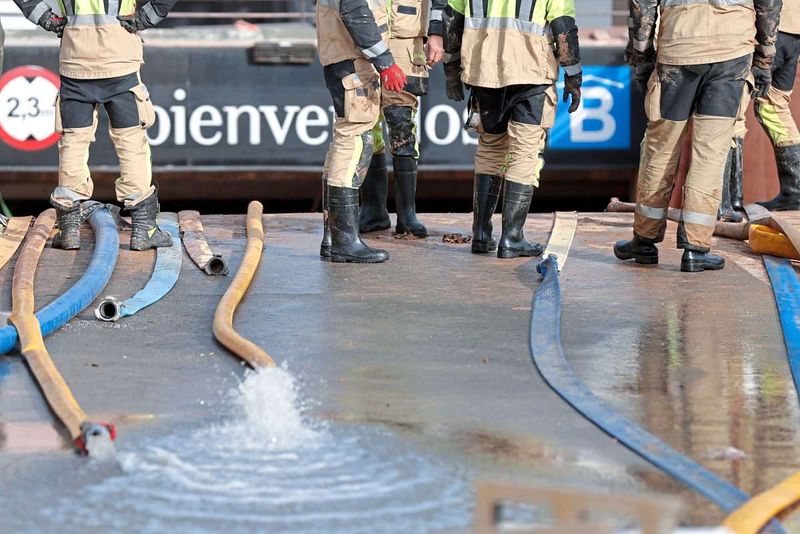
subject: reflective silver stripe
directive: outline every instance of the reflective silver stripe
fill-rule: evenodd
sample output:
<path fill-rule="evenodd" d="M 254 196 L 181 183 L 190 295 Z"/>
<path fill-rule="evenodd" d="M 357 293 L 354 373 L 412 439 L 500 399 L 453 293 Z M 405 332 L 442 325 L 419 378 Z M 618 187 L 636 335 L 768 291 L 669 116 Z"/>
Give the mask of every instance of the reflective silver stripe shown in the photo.
<path fill-rule="evenodd" d="M 524 19 L 529 19 L 532 12 L 534 0 L 520 0 L 519 16 L 526 18 Z"/>
<path fill-rule="evenodd" d="M 120 0 L 108 0 L 108 4 L 109 6 L 108 10 L 108 14 L 111 15 L 117 16 L 119 14 L 120 4 Z"/>
<path fill-rule="evenodd" d="M 50 8 L 45 1 L 41 1 L 35 6 L 27 18 L 35 24 L 37 24 L 39 20 Z"/>
<path fill-rule="evenodd" d="M 430 20 L 433 21 L 442 21 L 443 17 L 443 10 L 435 9 L 431 11 Z"/>
<path fill-rule="evenodd" d="M 635 50 L 641 52 L 645 52 L 649 49 L 653 48 L 653 42 L 648 40 L 646 41 L 641 41 L 634 39 L 633 42 L 633 46 Z"/>
<path fill-rule="evenodd" d="M 159 16 L 151 3 L 147 3 L 141 10 L 147 17 L 150 22 L 154 25 L 160 23 L 163 19 L 163 17 Z"/>
<path fill-rule="evenodd" d="M 465 19 L 465 29 L 474 30 L 499 29 L 511 29 L 526 33 L 543 36 L 545 35 L 545 27 L 533 22 L 524 21 L 512 18 L 503 18 L 499 17 L 485 18 L 470 17 Z"/>
<path fill-rule="evenodd" d="M 362 53 L 368 58 L 375 58 L 386 52 L 388 49 L 387 45 L 382 41 L 381 41 L 371 47 L 362 50 Z"/>
<path fill-rule="evenodd" d="M 339 0 L 318 0 L 318 5 L 321 6 L 327 7 L 333 9 L 337 11 L 339 10 L 340 3 Z"/>
<path fill-rule="evenodd" d="M 468 0 L 468 4 L 470 8 L 470 13 L 473 18 L 483 19 L 486 15 L 484 11 L 483 0 Z"/>
<path fill-rule="evenodd" d="M 69 26 L 98 26 L 114 24 L 119 24 L 119 20 L 114 15 L 100 14 L 89 15 L 85 14 L 79 15 L 71 15 L 67 17 Z"/>
<path fill-rule="evenodd" d="M 63 0 L 63 4 L 65 8 L 65 13 L 63 13 L 67 16 L 74 15 L 74 11 L 73 0 Z"/>
<path fill-rule="evenodd" d="M 685 223 L 696 224 L 704 226 L 714 227 L 716 224 L 716 215 L 712 215 L 694 212 L 690 212 L 683 210 L 681 216 L 681 220 L 685 222 Z"/>
<path fill-rule="evenodd" d="M 753 0 L 662 0 L 662 8 L 682 6 L 704 4 L 718 6 L 753 6 L 754 4 Z"/>
<path fill-rule="evenodd" d="M 566 75 L 571 76 L 573 76 L 582 72 L 582 67 L 581 63 L 577 63 L 577 64 L 566 66 L 564 68 Z"/>
<path fill-rule="evenodd" d="M 659 220 L 663 220 L 667 218 L 667 208 L 660 208 L 652 207 L 641 204 L 637 204 L 635 209 L 637 213 L 641 215 L 650 219 Z"/>

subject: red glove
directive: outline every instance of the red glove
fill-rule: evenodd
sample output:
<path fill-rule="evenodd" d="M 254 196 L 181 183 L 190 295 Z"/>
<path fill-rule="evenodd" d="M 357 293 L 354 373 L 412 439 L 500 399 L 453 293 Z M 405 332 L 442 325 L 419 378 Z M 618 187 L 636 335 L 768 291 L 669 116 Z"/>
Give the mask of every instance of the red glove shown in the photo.
<path fill-rule="evenodd" d="M 393 64 L 392 66 L 382 71 L 380 74 L 381 83 L 382 87 L 390 91 L 397 92 L 403 91 L 407 80 L 405 73 L 402 70 L 397 64 Z"/>

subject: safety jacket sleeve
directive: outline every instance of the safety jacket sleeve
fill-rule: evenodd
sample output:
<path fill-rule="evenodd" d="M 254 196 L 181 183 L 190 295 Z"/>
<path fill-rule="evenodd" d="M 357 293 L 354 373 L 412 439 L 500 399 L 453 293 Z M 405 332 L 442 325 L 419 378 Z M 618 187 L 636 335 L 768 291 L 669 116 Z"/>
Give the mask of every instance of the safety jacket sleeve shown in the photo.
<path fill-rule="evenodd" d="M 36 25 L 44 14 L 52 10 L 44 0 L 14 0 L 16 4 L 26 18 Z"/>
<path fill-rule="evenodd" d="M 372 64 L 380 72 L 392 66 L 395 62 L 387 44 L 383 41 L 372 12 L 366 0 L 341 0 L 339 6 L 341 19 L 353 41 L 363 54 Z"/>
<path fill-rule="evenodd" d="M 428 31 L 428 35 L 436 35 L 443 36 L 444 32 L 443 17 L 444 11 L 447 6 L 447 0 L 432 0 L 430 20 Z"/>
<path fill-rule="evenodd" d="M 452 63 L 461 63 L 461 50 L 465 20 L 463 12 L 459 12 L 453 4 L 460 0 L 450 0 L 449 4 L 445 9 L 443 13 L 444 46 L 445 52 L 443 61 L 445 65 Z"/>
<path fill-rule="evenodd" d="M 626 60 L 632 65 L 653 60 L 656 56 L 655 43 L 655 37 L 658 19 L 660 0 L 630 0 L 630 9 L 628 25 L 629 33 L 628 45 L 626 51 Z"/>
<path fill-rule="evenodd" d="M 780 17 L 783 4 L 782 0 L 754 0 L 754 4 L 756 13 L 756 36 L 757 44 L 754 56 L 754 63 L 757 67 L 767 69 L 771 67 L 773 59 L 776 53 L 776 47 L 778 27 L 780 22 Z"/>
<path fill-rule="evenodd" d="M 575 0 L 548 0 L 546 16 L 555 40 L 555 46 L 558 62 L 565 70 L 566 75 L 573 76 L 581 72 L 580 53 L 579 45 L 578 30 L 575 19 Z"/>
<path fill-rule="evenodd" d="M 165 19 L 178 0 L 150 0 L 150 2 L 142 6 L 139 10 L 146 15 L 153 27 Z"/>

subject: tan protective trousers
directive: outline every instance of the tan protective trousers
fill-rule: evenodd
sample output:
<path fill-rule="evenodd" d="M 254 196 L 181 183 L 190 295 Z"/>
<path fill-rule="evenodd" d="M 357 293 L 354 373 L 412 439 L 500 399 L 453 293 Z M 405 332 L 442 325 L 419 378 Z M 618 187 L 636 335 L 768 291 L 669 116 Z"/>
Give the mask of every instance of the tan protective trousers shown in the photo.
<path fill-rule="evenodd" d="M 333 127 L 333 137 L 326 156 L 326 173 L 328 184 L 335 187 L 359 188 L 363 182 L 374 150 L 372 132 L 380 117 L 381 88 L 377 73 L 369 62 L 360 59 L 355 61 L 356 72 L 347 74 L 341 77 L 333 77 L 330 70 L 326 71 L 326 82 L 331 93 L 337 115 Z"/>
<path fill-rule="evenodd" d="M 649 82 L 645 105 L 649 122 L 642 145 L 640 165 L 637 183 L 637 203 L 635 215 L 634 234 L 659 243 L 665 235 L 667 213 L 680 157 L 681 144 L 691 118 L 693 122 L 692 143 L 692 160 L 683 190 L 682 218 L 678 231 L 678 247 L 699 251 L 709 251 L 720 203 L 724 169 L 730 148 L 736 119 L 740 114 L 741 97 L 750 65 L 749 57 L 703 66 L 679 67 L 659 64 Z"/>
<path fill-rule="evenodd" d="M 554 86 L 514 86 L 506 88 L 494 89 L 477 87 L 473 88 L 474 101 L 482 119 L 478 125 L 479 143 L 475 158 L 475 173 L 502 177 L 513 182 L 538 187 L 544 162 L 542 155 L 545 148 L 547 131 L 554 124 L 556 107 Z"/>

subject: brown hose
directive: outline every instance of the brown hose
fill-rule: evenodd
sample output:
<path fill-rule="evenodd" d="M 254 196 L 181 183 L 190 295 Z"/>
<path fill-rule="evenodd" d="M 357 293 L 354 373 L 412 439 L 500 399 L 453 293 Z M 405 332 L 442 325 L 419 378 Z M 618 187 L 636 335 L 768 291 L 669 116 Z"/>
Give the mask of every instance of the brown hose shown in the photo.
<path fill-rule="evenodd" d="M 49 208 L 37 218 L 22 249 L 14 271 L 12 292 L 13 300 L 12 313 L 8 321 L 16 328 L 19 335 L 21 350 L 47 401 L 53 411 L 66 427 L 73 441 L 82 437 L 81 425 L 87 421 L 86 415 L 80 407 L 62 376 L 55 366 L 44 344 L 39 323 L 34 313 L 34 280 L 37 267 L 41 254 L 55 223 L 55 210 Z"/>
<path fill-rule="evenodd" d="M 233 327 L 233 320 L 236 310 L 248 289 L 258 269 L 263 249 L 264 234 L 262 221 L 263 205 L 257 201 L 249 203 L 246 226 L 247 230 L 247 241 L 244 256 L 241 264 L 229 287 L 220 301 L 214 314 L 213 329 L 214 335 L 218 341 L 232 352 L 254 368 L 269 367 L 275 367 L 274 360 L 264 351 L 256 345 L 236 332 Z"/>
<path fill-rule="evenodd" d="M 192 210 L 185 210 L 178 213 L 181 237 L 185 248 L 189 256 L 196 265 L 208 275 L 223 275 L 227 274 L 228 270 L 225 260 L 220 254 L 215 254 L 208 244 L 204 235 L 204 231 L 199 212 Z"/>
<path fill-rule="evenodd" d="M 9 219 L 4 231 L 0 232 L 0 269 L 9 261 L 16 251 L 24 238 L 30 227 L 32 217 L 14 217 Z"/>
<path fill-rule="evenodd" d="M 715 226 L 714 235 L 743 241 L 747 240 L 749 235 L 749 226 L 750 222 L 746 221 L 739 223 L 733 223 L 717 221 Z M 635 203 L 622 202 L 617 198 L 612 198 L 606 209 L 607 212 L 618 213 L 631 213 L 635 211 Z M 674 208 L 668 208 L 668 219 L 676 222 L 680 221 L 681 215 L 681 210 Z"/>

